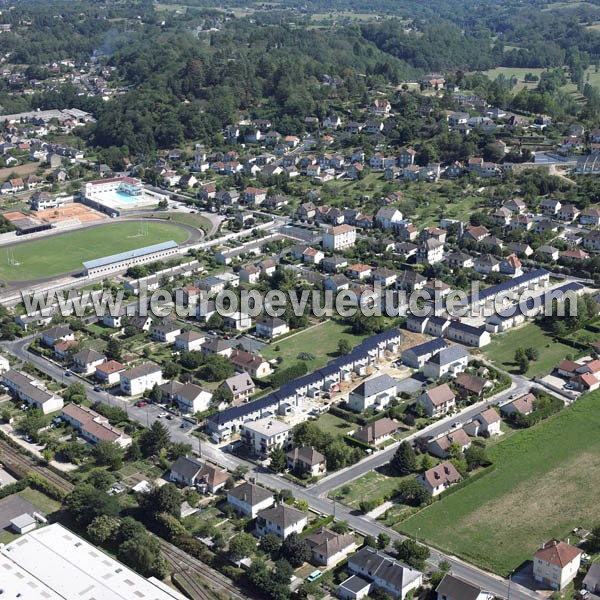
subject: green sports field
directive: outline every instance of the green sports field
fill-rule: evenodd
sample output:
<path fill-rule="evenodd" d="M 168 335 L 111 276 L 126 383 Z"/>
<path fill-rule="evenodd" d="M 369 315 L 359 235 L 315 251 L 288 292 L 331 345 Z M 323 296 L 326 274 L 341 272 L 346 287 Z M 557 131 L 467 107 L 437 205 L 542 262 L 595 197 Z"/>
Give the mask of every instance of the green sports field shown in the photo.
<path fill-rule="evenodd" d="M 531 429 L 519 431 L 505 440 L 489 448 L 488 454 L 497 469 L 427 508 L 397 526 L 398 530 L 423 540 L 486 569 L 505 576 L 533 555 L 540 543 L 553 537 L 564 538 L 576 527 L 592 528 L 600 522 L 598 511 L 598 482 L 600 478 L 600 392 L 594 392 L 579 399 L 576 403 Z"/>
<path fill-rule="evenodd" d="M 26 281 L 50 277 L 74 271 L 82 268 L 82 262 L 171 240 L 181 244 L 188 239 L 188 232 L 182 227 L 169 223 L 144 222 L 143 227 L 137 222 L 117 222 L 39 239 L 14 245 L 9 248 L 0 248 L 0 280 L 9 282 Z"/>

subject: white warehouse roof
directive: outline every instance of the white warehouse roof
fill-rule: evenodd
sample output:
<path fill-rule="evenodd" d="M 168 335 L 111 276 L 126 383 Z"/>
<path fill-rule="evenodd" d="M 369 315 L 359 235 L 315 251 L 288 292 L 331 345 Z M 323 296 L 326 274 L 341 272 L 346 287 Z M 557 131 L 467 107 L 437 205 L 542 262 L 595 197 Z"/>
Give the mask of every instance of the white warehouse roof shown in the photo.
<path fill-rule="evenodd" d="M 56 523 L 23 535 L 7 545 L 0 545 L 0 588 L 7 598 L 22 597 L 33 600 L 183 600 L 183 596 L 174 590 L 166 589 L 139 575 L 61 525 Z"/>

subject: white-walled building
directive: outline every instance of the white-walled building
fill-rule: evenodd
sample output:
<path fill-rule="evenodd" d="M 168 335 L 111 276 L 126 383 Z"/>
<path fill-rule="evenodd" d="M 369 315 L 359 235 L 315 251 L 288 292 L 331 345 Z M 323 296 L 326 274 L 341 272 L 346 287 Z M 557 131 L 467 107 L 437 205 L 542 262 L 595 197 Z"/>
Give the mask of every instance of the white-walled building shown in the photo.
<path fill-rule="evenodd" d="M 120 374 L 120 388 L 122 393 L 129 396 L 141 395 L 144 391 L 152 389 L 154 385 L 162 385 L 162 369 L 156 364 L 152 362 L 146 362 L 125 371 Z"/>
<path fill-rule="evenodd" d="M 326 229 L 323 233 L 322 239 L 323 249 L 332 251 L 341 250 L 348 248 L 353 247 L 356 241 L 356 230 L 353 226 L 346 224 L 336 226 Z"/>

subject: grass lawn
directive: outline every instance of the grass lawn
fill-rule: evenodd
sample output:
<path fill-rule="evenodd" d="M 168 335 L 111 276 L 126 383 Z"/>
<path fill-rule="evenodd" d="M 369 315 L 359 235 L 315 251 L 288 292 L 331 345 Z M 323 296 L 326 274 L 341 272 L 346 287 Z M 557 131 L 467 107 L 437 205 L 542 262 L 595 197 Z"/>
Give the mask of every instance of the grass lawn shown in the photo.
<path fill-rule="evenodd" d="M 383 497 L 392 493 L 397 487 L 402 478 L 394 477 L 389 477 L 377 471 L 371 471 L 344 486 L 332 491 L 329 495 L 330 498 L 338 500 L 343 504 L 354 509 L 358 509 L 361 500 L 367 499 L 369 500 Z"/>
<path fill-rule="evenodd" d="M 45 516 L 56 511 L 60 508 L 61 504 L 38 491 L 30 488 L 26 488 L 17 494 L 18 496 L 31 503 L 40 509 Z"/>
<path fill-rule="evenodd" d="M 117 222 L 18 244 L 10 247 L 12 265 L 8 259 L 8 248 L 3 248 L 0 252 L 0 280 L 23 281 L 44 278 L 82 269 L 82 262 L 171 240 L 180 243 L 185 242 L 188 237 L 188 232 L 174 224 L 150 222 L 145 224 L 147 234 L 140 235 L 139 223 L 134 222 Z"/>
<path fill-rule="evenodd" d="M 341 418 L 329 413 L 325 413 L 320 415 L 316 424 L 325 433 L 329 433 L 333 435 L 343 435 L 359 426 L 355 424 L 350 423 Z"/>
<path fill-rule="evenodd" d="M 518 368 L 514 362 L 514 355 L 517 348 L 521 347 L 525 348 L 530 347 L 536 348 L 539 353 L 539 359 L 531 362 L 526 375 L 530 377 L 545 375 L 551 372 L 554 366 L 569 354 L 576 354 L 576 349 L 561 343 L 554 342 L 552 336 L 547 333 L 535 323 L 529 323 L 525 325 L 496 338 L 483 351 L 486 357 L 499 367 L 510 372 L 517 372 Z"/>
<path fill-rule="evenodd" d="M 322 323 L 270 345 L 261 351 L 262 355 L 269 361 L 280 356 L 284 359 L 280 368 L 288 368 L 299 361 L 298 357 L 299 353 L 311 353 L 316 358 L 305 362 L 310 372 L 320 368 L 337 355 L 338 343 L 340 339 L 347 339 L 354 348 L 367 336 L 359 336 L 352 333 L 348 325 L 331 320 Z M 276 351 L 277 346 L 280 350 Z"/>
<path fill-rule="evenodd" d="M 149 215 L 153 218 L 169 220 L 171 222 L 184 224 L 204 230 L 206 232 L 210 231 L 212 227 L 211 222 L 205 217 L 199 214 L 194 214 L 186 212 L 178 212 L 174 212 L 160 213 L 160 212 Z"/>
<path fill-rule="evenodd" d="M 594 392 L 578 400 L 575 404 L 531 429 L 519 431 L 504 441 L 489 448 L 487 453 L 497 469 L 481 479 L 434 504 L 399 525 L 398 531 L 420 537 L 435 546 L 457 555 L 479 566 L 505 576 L 513 569 L 529 559 L 542 541 L 555 537 L 564 539 L 574 527 L 590 528 L 598 524 L 597 486 L 591 483 L 600 479 L 600 438 L 597 434 L 600 423 L 600 392 Z"/>

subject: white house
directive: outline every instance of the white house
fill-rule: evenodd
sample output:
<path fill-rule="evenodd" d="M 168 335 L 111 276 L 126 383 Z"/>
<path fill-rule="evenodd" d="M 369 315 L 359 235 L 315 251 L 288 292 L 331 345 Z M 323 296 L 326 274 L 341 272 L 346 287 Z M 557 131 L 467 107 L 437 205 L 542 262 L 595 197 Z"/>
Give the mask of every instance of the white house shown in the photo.
<path fill-rule="evenodd" d="M 348 407 L 352 410 L 358 412 L 362 412 L 373 405 L 381 409 L 386 407 L 392 399 L 396 397 L 397 393 L 397 381 L 388 375 L 385 374 L 369 379 L 363 382 L 350 393 L 348 399 Z"/>
<path fill-rule="evenodd" d="M 403 600 L 410 591 L 419 588 L 422 584 L 422 573 L 409 567 L 377 549 L 366 546 L 350 557 L 347 564 L 350 572 L 371 582 L 374 587 L 380 588 L 395 599 Z M 347 583 L 343 582 L 340 587 Z"/>
<path fill-rule="evenodd" d="M 478 586 L 455 576 L 449 573 L 446 573 L 436 589 L 437 596 L 437 600 L 493 600 L 495 595 L 482 589 Z"/>
<path fill-rule="evenodd" d="M 403 219 L 403 214 L 396 208 L 392 206 L 384 206 L 379 209 L 375 216 L 375 221 L 382 229 L 386 230 L 391 229 L 398 225 Z"/>
<path fill-rule="evenodd" d="M 256 336 L 263 337 L 270 339 L 286 334 L 290 331 L 289 325 L 281 318 L 264 315 L 257 320 L 256 325 Z"/>
<path fill-rule="evenodd" d="M 469 353 L 461 345 L 455 345 L 443 349 L 434 355 L 425 363 L 423 372 L 427 378 L 436 380 L 448 374 L 455 375 L 463 371 L 466 367 L 469 361 L 470 357 Z"/>
<path fill-rule="evenodd" d="M 206 337 L 204 334 L 194 331 L 187 331 L 178 335 L 175 339 L 175 346 L 178 351 L 183 352 L 200 351 L 202 344 L 206 341 Z"/>
<path fill-rule="evenodd" d="M 456 405 L 455 400 L 455 395 L 447 384 L 445 383 L 425 391 L 416 401 L 423 406 L 426 414 L 431 417 L 441 416 L 454 409 Z"/>
<path fill-rule="evenodd" d="M 162 372 L 160 366 L 152 362 L 146 362 L 120 373 L 120 389 L 123 394 L 130 396 L 141 395 L 144 391 L 152 389 L 154 385 L 162 385 Z"/>
<path fill-rule="evenodd" d="M 127 367 L 117 361 L 111 360 L 96 366 L 95 373 L 95 378 L 103 384 L 114 385 L 120 382 L 120 374 L 125 371 L 126 371 Z"/>
<path fill-rule="evenodd" d="M 533 573 L 536 581 L 555 590 L 561 590 L 569 584 L 576 576 L 580 566 L 582 550 L 564 542 L 552 539 L 541 546 L 534 555 L 533 568 Z"/>
<path fill-rule="evenodd" d="M 275 447 L 280 447 L 287 449 L 291 441 L 292 425 L 277 420 L 271 417 L 267 417 L 262 419 L 247 422 L 242 425 L 241 433 L 241 437 L 250 450 L 255 454 L 259 456 L 268 456 Z"/>
<path fill-rule="evenodd" d="M 72 357 L 74 369 L 82 373 L 87 374 L 95 371 L 96 367 L 106 361 L 106 357 L 102 354 L 92 349 L 88 348 L 75 353 Z"/>
<path fill-rule="evenodd" d="M 482 435 L 489 436 L 501 434 L 500 424 L 501 426 L 501 420 L 499 414 L 492 408 L 490 408 L 477 415 L 469 422 L 465 424 L 463 428 L 467 434 L 473 437 L 477 437 Z"/>
<path fill-rule="evenodd" d="M 8 389 L 11 394 L 33 407 L 41 409 L 45 415 L 63 408 L 63 399 L 46 389 L 43 383 L 19 371 L 12 369 L 2 373 L 1 380 L 2 384 Z"/>
<path fill-rule="evenodd" d="M 282 539 L 284 539 L 292 533 L 300 534 L 307 524 L 307 516 L 304 512 L 285 504 L 281 504 L 258 512 L 256 522 L 256 534 L 260 537 L 268 534 L 272 534 Z"/>
<path fill-rule="evenodd" d="M 356 241 L 356 228 L 347 224 L 342 224 L 326 229 L 323 233 L 322 237 L 323 249 L 332 251 L 341 250 L 348 248 L 353 247 Z"/>
<path fill-rule="evenodd" d="M 152 338 L 154 341 L 166 343 L 174 343 L 176 339 L 181 333 L 181 326 L 174 323 L 165 321 L 165 322 L 158 324 L 152 326 L 151 333 Z"/>
<path fill-rule="evenodd" d="M 242 514 L 254 519 L 260 511 L 270 508 L 275 503 L 273 493 L 261 487 L 248 482 L 244 482 L 227 492 L 227 503 L 231 505 L 238 514 Z"/>
<path fill-rule="evenodd" d="M 430 492 L 432 496 L 437 496 L 452 485 L 461 481 L 463 479 L 454 465 L 450 461 L 445 461 L 424 472 L 417 477 L 417 481 L 422 485 Z"/>

